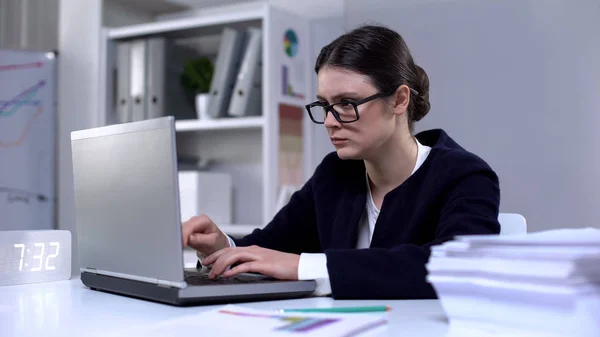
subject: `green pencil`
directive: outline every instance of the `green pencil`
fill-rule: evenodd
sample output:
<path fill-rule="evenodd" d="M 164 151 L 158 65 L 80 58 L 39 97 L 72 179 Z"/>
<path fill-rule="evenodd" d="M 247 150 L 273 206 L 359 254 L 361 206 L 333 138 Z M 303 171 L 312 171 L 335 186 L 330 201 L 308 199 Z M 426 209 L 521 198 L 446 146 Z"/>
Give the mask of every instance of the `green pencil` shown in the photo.
<path fill-rule="evenodd" d="M 360 307 L 343 307 L 321 308 L 310 308 L 288 309 L 281 309 L 280 312 L 312 312 L 335 313 L 354 313 L 377 312 L 383 312 L 391 310 L 391 308 L 387 306 L 362 306 Z"/>

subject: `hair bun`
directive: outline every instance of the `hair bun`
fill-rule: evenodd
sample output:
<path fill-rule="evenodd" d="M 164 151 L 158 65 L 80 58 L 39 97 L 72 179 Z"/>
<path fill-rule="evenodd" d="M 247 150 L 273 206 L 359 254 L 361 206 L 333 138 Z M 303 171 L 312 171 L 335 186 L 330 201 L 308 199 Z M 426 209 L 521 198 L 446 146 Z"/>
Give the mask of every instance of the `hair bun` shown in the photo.
<path fill-rule="evenodd" d="M 415 65 L 415 89 L 420 94 L 413 101 L 413 108 L 412 112 L 411 117 L 414 122 L 419 121 L 426 116 L 430 109 L 429 94 L 429 79 L 425 71 L 419 66 Z"/>

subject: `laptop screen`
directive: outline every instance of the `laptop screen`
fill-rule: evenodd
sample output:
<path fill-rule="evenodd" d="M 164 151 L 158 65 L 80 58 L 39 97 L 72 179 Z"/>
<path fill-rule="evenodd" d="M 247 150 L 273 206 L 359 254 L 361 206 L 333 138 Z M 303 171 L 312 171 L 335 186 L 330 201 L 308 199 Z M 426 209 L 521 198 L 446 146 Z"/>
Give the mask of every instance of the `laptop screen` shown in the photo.
<path fill-rule="evenodd" d="M 155 119 L 72 132 L 72 152 L 77 234 L 81 267 L 140 277 L 174 281 L 183 281 L 182 243 L 179 210 L 175 140 L 172 117 Z"/>

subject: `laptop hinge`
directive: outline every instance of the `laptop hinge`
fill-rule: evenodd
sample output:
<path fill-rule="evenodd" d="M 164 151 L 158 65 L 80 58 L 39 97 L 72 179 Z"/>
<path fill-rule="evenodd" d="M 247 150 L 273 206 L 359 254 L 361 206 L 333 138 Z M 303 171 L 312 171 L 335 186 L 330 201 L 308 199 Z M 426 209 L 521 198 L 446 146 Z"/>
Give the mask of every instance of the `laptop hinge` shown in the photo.
<path fill-rule="evenodd" d="M 180 287 L 176 285 L 178 284 L 174 284 L 175 282 L 164 280 L 157 279 L 157 285 L 163 287 L 173 287 L 178 288 Z"/>
<path fill-rule="evenodd" d="M 86 272 L 90 273 L 110 276 L 120 278 L 128 279 L 143 282 L 154 284 L 163 287 L 170 287 L 182 289 L 187 286 L 186 282 L 180 282 L 164 280 L 160 280 L 156 278 L 145 277 L 120 273 L 101 270 L 98 270 L 94 268 L 80 268 L 81 272 Z"/>

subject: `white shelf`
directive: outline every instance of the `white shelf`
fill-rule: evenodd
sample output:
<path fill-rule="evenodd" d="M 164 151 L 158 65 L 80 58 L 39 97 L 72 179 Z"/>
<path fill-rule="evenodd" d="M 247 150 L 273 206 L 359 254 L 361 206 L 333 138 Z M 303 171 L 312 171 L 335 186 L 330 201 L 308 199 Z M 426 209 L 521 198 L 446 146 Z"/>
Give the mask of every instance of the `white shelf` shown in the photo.
<path fill-rule="evenodd" d="M 176 121 L 176 130 L 179 132 L 209 130 L 220 130 L 243 129 L 263 128 L 266 120 L 260 116 L 258 117 L 249 117 L 229 118 L 225 118 L 209 120 L 184 120 Z"/>
<path fill-rule="evenodd" d="M 218 225 L 219 229 L 223 232 L 228 235 L 235 236 L 244 236 L 250 234 L 254 229 L 258 228 L 262 228 L 262 226 L 258 225 L 235 224 L 233 225 Z"/>
<path fill-rule="evenodd" d="M 241 12 L 220 13 L 213 15 L 161 21 L 116 28 L 112 28 L 108 30 L 108 38 L 113 39 L 135 38 L 143 36 L 194 29 L 210 26 L 228 24 L 244 21 L 257 20 L 261 20 L 265 14 L 264 8 L 258 7 L 258 8 Z"/>
<path fill-rule="evenodd" d="M 257 2 L 196 10 L 164 16 L 153 22 L 113 28 L 102 28 L 100 76 L 100 110 L 103 114 L 98 118 L 104 124 L 111 123 L 115 115 L 114 107 L 116 87 L 115 71 L 118 67 L 117 47 L 120 43 L 130 40 L 160 36 L 178 45 L 191 47 L 191 42 L 197 43 L 202 40 L 202 47 L 195 46 L 198 52 L 212 54 L 217 52 L 217 41 L 220 45 L 223 30 L 227 27 L 242 32 L 251 27 L 262 29 L 261 116 L 215 119 L 209 120 L 205 119 L 175 120 L 178 156 L 210 159 L 213 163 L 212 170 L 230 174 L 236 199 L 247 201 L 242 206 L 233 202 L 232 218 L 241 220 L 242 224 L 230 224 L 221 226 L 224 232 L 233 236 L 242 236 L 250 233 L 256 228 L 262 227 L 275 216 L 280 184 L 280 154 L 289 150 L 280 148 L 284 141 L 289 140 L 281 129 L 280 125 L 289 105 L 302 108 L 306 99 L 286 94 L 292 86 L 295 93 L 306 95 L 310 93 L 309 78 L 311 71 L 309 59 L 310 32 L 307 20 L 265 2 Z M 282 47 L 282 39 L 290 33 L 301 43 L 295 55 L 291 55 Z M 308 119 L 302 114 L 302 135 L 310 140 Z M 310 158 L 310 146 L 303 144 L 304 158 Z M 169 111 L 178 107 L 164 107 Z"/>

